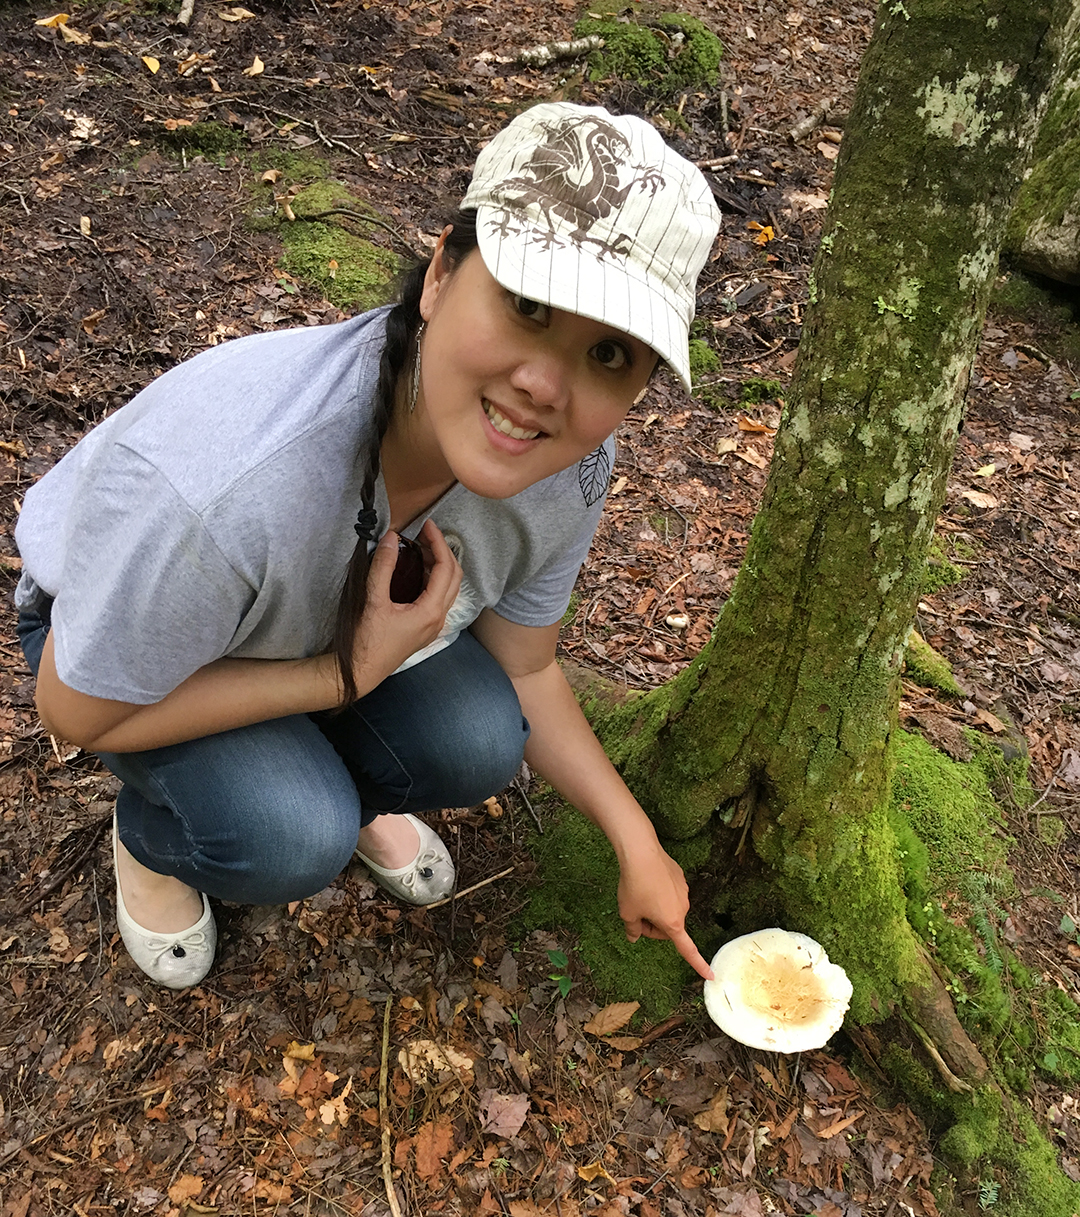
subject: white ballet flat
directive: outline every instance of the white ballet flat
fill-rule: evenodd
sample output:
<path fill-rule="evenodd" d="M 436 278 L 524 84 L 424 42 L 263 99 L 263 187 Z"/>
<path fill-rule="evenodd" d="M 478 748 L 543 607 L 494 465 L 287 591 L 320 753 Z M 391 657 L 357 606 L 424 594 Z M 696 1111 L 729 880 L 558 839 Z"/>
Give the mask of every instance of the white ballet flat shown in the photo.
<path fill-rule="evenodd" d="M 146 975 L 159 984 L 174 989 L 183 989 L 198 984 L 208 973 L 213 963 L 217 941 L 216 925 L 206 894 L 200 893 L 203 905 L 203 914 L 193 926 L 176 934 L 159 933 L 147 930 L 133 920 L 126 909 L 116 867 L 117 826 L 114 815 L 113 832 L 113 856 L 116 878 L 116 918 L 121 937 L 132 960 Z"/>
<path fill-rule="evenodd" d="M 456 879 L 455 868 L 446 847 L 439 836 L 421 820 L 409 813 L 403 817 L 416 829 L 420 842 L 418 852 L 412 861 L 403 867 L 390 869 L 379 866 L 358 849 L 357 853 L 378 885 L 391 894 L 409 903 L 420 906 L 429 905 L 450 895 Z"/>

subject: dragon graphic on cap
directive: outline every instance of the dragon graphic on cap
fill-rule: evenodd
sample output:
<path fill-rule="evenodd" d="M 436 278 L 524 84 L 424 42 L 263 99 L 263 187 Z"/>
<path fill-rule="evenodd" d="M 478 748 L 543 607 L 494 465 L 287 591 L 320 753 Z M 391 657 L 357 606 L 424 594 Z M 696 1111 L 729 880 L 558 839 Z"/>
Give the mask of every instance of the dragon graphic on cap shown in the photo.
<path fill-rule="evenodd" d="M 589 242 L 598 245 L 597 257 L 624 257 L 631 251 L 632 237 L 620 233 L 611 241 L 590 235 L 594 225 L 620 208 L 634 187 L 649 188 L 653 194 L 665 181 L 655 168 L 627 164 L 632 145 L 614 125 L 591 116 L 568 118 L 543 124 L 545 136 L 521 167 L 518 176 L 507 179 L 498 190 L 505 207 L 515 211 L 536 204 L 550 229 L 547 233 L 534 232 L 533 237 L 549 248 L 564 239 L 557 229 L 557 219 L 577 226 L 564 238 L 579 245 Z M 509 214 L 501 220 L 492 220 L 492 228 L 505 237 L 513 225 Z M 633 176 L 620 185 L 620 172 L 629 169 Z"/>

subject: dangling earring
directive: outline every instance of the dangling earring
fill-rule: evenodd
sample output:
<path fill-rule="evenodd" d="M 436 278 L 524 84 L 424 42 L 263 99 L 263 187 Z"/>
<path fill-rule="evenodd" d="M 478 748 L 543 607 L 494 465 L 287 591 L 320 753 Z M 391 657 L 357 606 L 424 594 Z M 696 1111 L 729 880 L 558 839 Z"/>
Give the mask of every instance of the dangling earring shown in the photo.
<path fill-rule="evenodd" d="M 416 332 L 414 357 L 411 380 L 411 386 L 409 410 L 410 414 L 415 411 L 420 387 L 421 363 L 421 340 L 427 323 L 422 320 Z"/>

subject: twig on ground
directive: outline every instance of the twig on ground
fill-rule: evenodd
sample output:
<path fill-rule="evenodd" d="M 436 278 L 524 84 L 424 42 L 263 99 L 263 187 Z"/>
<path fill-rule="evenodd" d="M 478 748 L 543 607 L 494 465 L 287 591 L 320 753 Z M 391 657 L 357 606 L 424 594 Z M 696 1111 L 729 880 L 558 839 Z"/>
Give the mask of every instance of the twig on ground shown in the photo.
<path fill-rule="evenodd" d="M 826 120 L 830 111 L 836 104 L 835 99 L 826 99 L 819 104 L 809 115 L 794 125 L 788 132 L 788 138 L 791 143 L 797 143 L 809 135 Z"/>
<path fill-rule="evenodd" d="M 639 1049 L 646 1047 L 684 1024 L 686 1020 L 684 1016 L 674 1015 L 645 1033 L 641 1038 Z"/>
<path fill-rule="evenodd" d="M 1051 792 L 1055 782 L 1067 763 L 1069 758 L 1067 754 L 1062 758 L 1051 777 L 1049 782 L 1041 795 L 1031 804 L 1025 810 L 1026 815 L 1037 814 L 1054 814 L 1054 809 L 1048 809 L 1048 813 L 1036 813 L 1036 809 L 1047 799 Z"/>
<path fill-rule="evenodd" d="M 539 834 L 543 835 L 544 830 L 538 815 L 529 798 L 524 788 L 524 784 L 518 779 L 515 779 L 512 785 L 523 801 L 536 827 Z"/>
<path fill-rule="evenodd" d="M 382 1172 L 388 1203 L 393 1217 L 402 1217 L 392 1176 L 391 1136 L 388 1108 L 387 1086 L 388 1076 L 388 1058 L 390 1027 L 393 999 L 392 995 L 387 998 L 384 1015 L 379 1084 L 379 1103 L 381 1128 Z"/>
<path fill-rule="evenodd" d="M 182 4 L 176 19 L 176 24 L 186 29 L 192 19 L 194 7 L 194 0 L 183 0 Z"/>
<path fill-rule="evenodd" d="M 446 905 L 508 876 L 514 872 L 517 867 L 511 866 L 502 871 L 463 890 L 456 892 L 451 896 L 425 906 L 428 909 L 434 909 Z"/>
<path fill-rule="evenodd" d="M 735 162 L 740 159 L 738 153 L 734 153 L 723 156 L 694 162 L 699 169 L 712 170 Z"/>

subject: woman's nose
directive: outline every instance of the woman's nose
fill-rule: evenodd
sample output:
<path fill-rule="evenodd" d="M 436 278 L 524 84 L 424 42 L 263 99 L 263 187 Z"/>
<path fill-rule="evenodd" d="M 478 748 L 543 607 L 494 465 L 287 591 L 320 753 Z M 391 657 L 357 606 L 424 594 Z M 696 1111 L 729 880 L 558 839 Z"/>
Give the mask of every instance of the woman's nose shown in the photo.
<path fill-rule="evenodd" d="M 535 405 L 561 410 L 569 402 L 572 372 L 564 355 L 555 351 L 541 349 L 532 351 L 520 359 L 513 371 L 510 380 L 514 388 L 528 395 Z"/>

